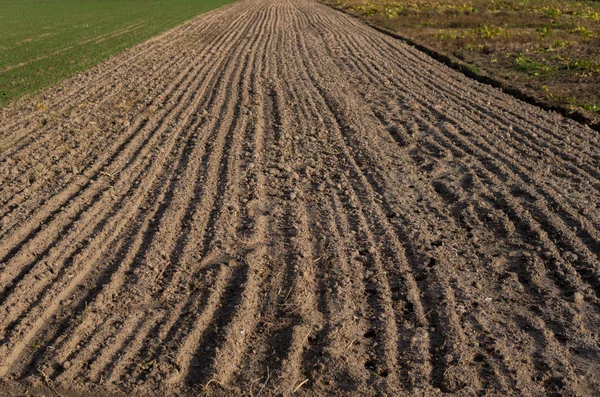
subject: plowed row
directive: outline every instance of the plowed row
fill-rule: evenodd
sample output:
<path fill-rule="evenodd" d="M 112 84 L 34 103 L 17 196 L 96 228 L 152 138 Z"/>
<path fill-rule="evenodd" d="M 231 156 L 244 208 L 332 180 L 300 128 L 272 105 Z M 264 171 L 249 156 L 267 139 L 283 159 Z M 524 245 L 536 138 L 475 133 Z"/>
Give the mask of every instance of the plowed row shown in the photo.
<path fill-rule="evenodd" d="M 413 49 L 311 0 L 245 0 L 204 15 L 139 46 L 41 95 L 0 111 L 0 357 L 1 391 L 37 390 L 68 395 L 92 393 L 259 395 L 290 394 L 434 395 L 449 392 L 462 394 L 593 395 L 600 387 L 600 141 L 592 130 L 514 99 L 494 89 L 475 83 Z"/>

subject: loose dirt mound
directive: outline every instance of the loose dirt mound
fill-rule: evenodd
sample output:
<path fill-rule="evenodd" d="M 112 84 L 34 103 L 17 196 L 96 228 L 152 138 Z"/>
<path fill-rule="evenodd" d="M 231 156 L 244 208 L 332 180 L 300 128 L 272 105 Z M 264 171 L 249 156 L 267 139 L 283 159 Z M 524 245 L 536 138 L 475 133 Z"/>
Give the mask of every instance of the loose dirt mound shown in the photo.
<path fill-rule="evenodd" d="M 38 390 L 72 396 L 82 392 L 152 394 L 343 394 L 430 395 L 442 392 L 535 395 L 592 395 L 600 389 L 600 352 L 600 145 L 595 132 L 471 81 L 409 47 L 373 31 L 357 21 L 311 1 L 246 1 L 204 15 L 144 44 L 39 97 L 2 111 L 0 170 L 0 373 L 5 390 Z"/>

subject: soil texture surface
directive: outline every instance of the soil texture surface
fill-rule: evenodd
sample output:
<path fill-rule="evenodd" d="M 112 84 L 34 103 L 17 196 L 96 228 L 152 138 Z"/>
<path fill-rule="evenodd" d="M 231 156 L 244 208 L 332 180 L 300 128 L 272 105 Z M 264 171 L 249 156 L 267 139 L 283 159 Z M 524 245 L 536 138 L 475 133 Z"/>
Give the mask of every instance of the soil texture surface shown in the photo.
<path fill-rule="evenodd" d="M 77 396 L 82 395 L 442 395 L 599 395 L 600 377 L 600 143 L 597 132 L 556 114 L 546 112 L 467 78 L 412 48 L 313 0 L 246 0 L 212 11 L 144 43 L 48 91 L 0 109 L 0 393 Z"/>

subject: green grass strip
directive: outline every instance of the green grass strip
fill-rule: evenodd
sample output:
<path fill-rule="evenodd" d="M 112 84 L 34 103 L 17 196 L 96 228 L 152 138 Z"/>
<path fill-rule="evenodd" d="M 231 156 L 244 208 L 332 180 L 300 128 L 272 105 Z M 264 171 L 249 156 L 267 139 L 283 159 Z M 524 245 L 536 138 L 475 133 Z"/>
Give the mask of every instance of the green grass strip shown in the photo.
<path fill-rule="evenodd" d="M 196 16 L 233 1 L 229 0 L 0 0 L 0 106 L 4 106 L 28 93 L 34 93 L 51 86 L 65 78 L 96 65 L 107 58 Z"/>

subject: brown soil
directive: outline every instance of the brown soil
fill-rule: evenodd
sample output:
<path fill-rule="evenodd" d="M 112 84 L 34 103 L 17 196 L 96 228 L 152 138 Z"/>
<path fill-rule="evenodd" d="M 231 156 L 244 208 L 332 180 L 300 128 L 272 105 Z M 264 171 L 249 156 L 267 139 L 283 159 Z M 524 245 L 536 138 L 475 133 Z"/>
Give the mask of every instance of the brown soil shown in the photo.
<path fill-rule="evenodd" d="M 597 133 L 572 121 L 532 106 L 469 79 L 411 48 L 313 0 L 245 0 L 199 17 L 42 94 L 0 111 L 0 392 L 56 395 L 329 395 L 435 395 L 449 392 L 464 395 L 595 395 L 600 389 L 600 144 Z"/>

